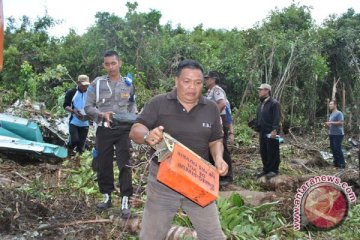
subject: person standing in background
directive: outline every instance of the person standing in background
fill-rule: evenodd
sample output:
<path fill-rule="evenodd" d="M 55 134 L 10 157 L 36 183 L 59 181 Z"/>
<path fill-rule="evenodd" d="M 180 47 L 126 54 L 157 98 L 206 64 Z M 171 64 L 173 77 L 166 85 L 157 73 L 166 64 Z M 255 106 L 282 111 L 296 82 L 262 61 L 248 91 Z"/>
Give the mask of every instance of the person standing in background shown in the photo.
<path fill-rule="evenodd" d="M 71 156 L 74 154 L 74 149 L 77 153 L 82 154 L 84 149 L 85 142 L 88 134 L 89 128 L 89 122 L 85 114 L 84 110 L 88 87 L 90 83 L 88 75 L 78 75 L 77 88 L 67 91 L 65 97 L 63 106 L 65 110 L 70 113 L 69 126 L 69 140 L 67 145 L 68 151 L 68 155 Z M 76 156 L 76 165 L 80 167 L 80 158 Z"/>
<path fill-rule="evenodd" d="M 228 172 L 226 176 L 220 176 L 220 186 L 225 186 L 233 182 L 232 161 L 230 153 L 228 149 L 228 141 L 229 135 L 234 135 L 233 128 L 229 133 L 229 127 L 230 123 L 228 120 L 226 113 L 226 104 L 227 100 L 225 91 L 218 85 L 220 80 L 219 74 L 215 71 L 209 71 L 204 77 L 206 86 L 208 90 L 206 98 L 215 102 L 219 110 L 222 121 L 223 130 L 224 136 L 223 134 L 224 155 L 223 157 L 229 168 Z"/>
<path fill-rule="evenodd" d="M 337 109 L 337 104 L 335 100 L 333 100 L 329 102 L 329 109 L 331 113 L 327 122 L 324 123 L 324 126 L 329 129 L 328 130 L 329 137 L 330 143 L 330 147 L 332 151 L 333 155 L 333 163 L 336 168 L 345 168 L 345 162 L 343 153 L 341 147 L 344 135 L 344 130 L 343 126 L 344 122 L 344 117 L 342 112 Z"/>
<path fill-rule="evenodd" d="M 263 176 L 269 179 L 279 174 L 280 156 L 280 144 L 277 137 L 280 131 L 280 122 L 281 114 L 280 103 L 275 99 L 271 95 L 271 86 L 268 84 L 261 84 L 259 88 L 258 87 L 258 92 L 260 103 L 257 109 L 255 124 L 257 133 L 259 131 L 260 152 L 263 166 L 263 170 L 255 175 L 259 178 Z"/>

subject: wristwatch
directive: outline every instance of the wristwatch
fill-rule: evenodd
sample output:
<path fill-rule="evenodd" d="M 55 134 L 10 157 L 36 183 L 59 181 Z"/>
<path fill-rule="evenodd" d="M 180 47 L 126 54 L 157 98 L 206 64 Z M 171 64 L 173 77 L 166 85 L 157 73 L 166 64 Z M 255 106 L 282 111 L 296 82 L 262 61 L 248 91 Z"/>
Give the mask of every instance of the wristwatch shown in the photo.
<path fill-rule="evenodd" d="M 144 136 L 143 138 L 144 142 L 144 144 L 148 144 L 146 140 L 148 138 L 150 131 L 147 131 Z"/>

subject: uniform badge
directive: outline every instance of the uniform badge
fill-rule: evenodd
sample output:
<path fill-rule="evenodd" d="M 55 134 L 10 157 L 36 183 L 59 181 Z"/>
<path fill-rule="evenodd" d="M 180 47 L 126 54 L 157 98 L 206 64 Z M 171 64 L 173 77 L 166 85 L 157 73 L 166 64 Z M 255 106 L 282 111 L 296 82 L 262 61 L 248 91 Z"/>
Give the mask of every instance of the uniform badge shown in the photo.
<path fill-rule="evenodd" d="M 121 94 L 121 98 L 129 98 L 130 94 L 126 92 L 122 93 Z"/>

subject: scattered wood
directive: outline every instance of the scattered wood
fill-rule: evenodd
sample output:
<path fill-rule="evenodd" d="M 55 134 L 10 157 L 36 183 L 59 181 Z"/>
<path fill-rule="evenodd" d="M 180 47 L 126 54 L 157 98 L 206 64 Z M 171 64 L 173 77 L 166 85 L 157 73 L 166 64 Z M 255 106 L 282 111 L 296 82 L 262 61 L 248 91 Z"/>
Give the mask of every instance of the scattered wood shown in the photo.
<path fill-rule="evenodd" d="M 289 192 L 287 191 L 295 192 L 298 187 L 298 180 L 296 177 L 284 175 L 279 175 L 268 180 L 265 176 L 264 176 L 260 178 L 258 180 L 261 186 L 266 190 L 271 190 L 277 192 Z"/>
<path fill-rule="evenodd" d="M 290 127 L 289 129 L 289 133 L 290 135 L 297 144 L 298 142 L 298 141 L 294 134 L 293 135 L 293 131 L 292 131 L 294 127 Z"/>
<path fill-rule="evenodd" d="M 132 217 L 127 219 L 123 219 L 119 217 L 113 218 L 112 217 L 109 219 L 113 219 L 114 223 L 115 224 L 121 226 L 123 232 L 129 232 L 130 234 L 137 235 L 140 233 L 141 225 L 141 216 L 134 216 Z"/>
<path fill-rule="evenodd" d="M 306 154 L 313 156 L 304 164 L 307 166 L 312 166 L 325 167 L 331 165 L 325 160 L 324 160 L 320 152 L 320 150 L 316 149 L 313 148 L 306 145 L 297 143 L 294 143 L 291 145 L 304 150 L 305 150 Z"/>
<path fill-rule="evenodd" d="M 43 225 L 39 227 L 38 228 L 37 230 L 41 231 L 45 230 L 59 228 L 63 228 L 78 225 L 92 224 L 103 223 L 112 223 L 115 221 L 108 219 L 99 219 L 95 220 L 91 220 L 75 221 L 67 223 L 62 223 L 51 225 Z"/>
<path fill-rule="evenodd" d="M 198 239 L 197 236 L 197 234 L 195 230 L 190 228 L 179 226 L 172 226 L 167 235 L 165 239 L 166 240 L 171 240 L 190 239 L 194 239 L 194 240 Z"/>
<path fill-rule="evenodd" d="M 307 159 L 292 159 L 290 162 L 291 165 L 289 166 L 290 168 L 292 164 L 293 165 L 300 165 L 303 169 L 308 171 L 309 172 L 316 174 L 318 174 L 317 172 L 310 168 L 305 165 L 311 160 Z M 310 163 L 309 165 L 311 165 Z"/>
<path fill-rule="evenodd" d="M 261 192 L 246 190 L 242 190 L 240 191 L 224 191 L 219 193 L 220 196 L 224 198 L 228 198 L 234 193 L 236 193 L 240 195 L 243 199 L 245 203 L 246 204 L 252 206 L 258 206 L 262 204 L 272 202 L 278 200 L 278 196 L 276 192 Z"/>
<path fill-rule="evenodd" d="M 25 177 L 19 173 L 15 171 L 13 171 L 16 175 L 20 177 L 27 182 L 31 183 L 32 181 L 29 179 Z"/>
<path fill-rule="evenodd" d="M 335 174 L 334 175 L 342 179 L 342 181 L 347 182 L 355 182 L 360 181 L 360 175 L 359 170 L 353 169 L 346 169 L 344 170 L 339 172 Z"/>
<path fill-rule="evenodd" d="M 336 97 L 335 97 L 337 90 L 337 84 L 338 84 L 340 80 L 340 76 L 337 80 L 334 76 L 333 83 L 332 92 L 332 96 L 331 100 L 336 100 Z"/>
<path fill-rule="evenodd" d="M 115 217 L 110 217 L 110 219 L 101 219 L 87 220 L 75 221 L 66 223 L 62 223 L 51 225 L 42 225 L 36 230 L 40 231 L 49 230 L 59 228 L 64 228 L 76 226 L 80 225 L 95 224 L 110 224 L 117 225 L 122 227 L 124 232 L 126 231 L 132 234 L 139 234 L 140 230 L 141 222 L 141 218 L 135 217 L 127 219 L 123 219 L 119 217 L 113 218 Z M 193 229 L 185 227 L 173 225 L 167 234 L 166 239 L 167 240 L 193 239 L 195 240 L 198 239 L 197 236 L 196 231 Z"/>
<path fill-rule="evenodd" d="M 10 188 L 12 186 L 13 182 L 11 179 L 0 173 L 0 188 Z"/>
<path fill-rule="evenodd" d="M 253 154 L 258 152 L 258 148 L 256 146 L 244 147 L 240 147 L 236 145 L 229 145 L 229 149 L 232 153 L 233 151 L 236 152 L 238 154 Z"/>
<path fill-rule="evenodd" d="M 16 213 L 13 218 L 15 220 L 19 217 L 20 217 L 19 207 L 19 203 L 17 201 L 16 204 Z"/>
<path fill-rule="evenodd" d="M 291 176 L 281 175 L 268 179 L 264 178 L 266 177 L 262 177 L 258 180 L 261 186 L 266 190 L 278 192 L 295 192 L 304 183 L 311 178 L 320 176 L 324 174 L 308 174 L 309 175 Z M 359 180 L 359 172 L 354 169 L 345 169 L 347 170 L 340 171 L 334 170 L 335 172 L 326 174 L 324 175 L 330 175 L 335 176 L 340 178 L 342 182 L 347 182 L 351 186 L 356 185 L 357 189 L 360 187 Z"/>

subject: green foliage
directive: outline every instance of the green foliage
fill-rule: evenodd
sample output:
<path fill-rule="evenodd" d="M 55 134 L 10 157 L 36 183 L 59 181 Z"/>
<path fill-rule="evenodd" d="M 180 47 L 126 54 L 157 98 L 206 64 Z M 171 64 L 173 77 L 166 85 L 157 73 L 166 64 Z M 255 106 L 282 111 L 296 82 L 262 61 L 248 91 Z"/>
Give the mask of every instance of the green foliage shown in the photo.
<path fill-rule="evenodd" d="M 68 90 L 77 86 L 74 81 L 70 75 L 65 67 L 61 65 L 57 65 L 56 67 L 52 68 L 46 68 L 45 71 L 38 76 L 39 80 L 39 91 L 49 93 L 49 96 L 42 94 L 36 100 L 46 102 L 48 107 L 53 107 L 56 105 L 58 98 L 62 95 Z"/>
<path fill-rule="evenodd" d="M 252 139 L 253 131 L 253 130 L 247 126 L 247 122 L 240 122 L 240 123 L 235 125 L 234 127 L 235 137 L 235 142 L 241 145 L 242 146 L 248 146 L 252 144 L 253 142 L 253 137 Z"/>
<path fill-rule="evenodd" d="M 126 76 L 128 74 L 126 73 L 131 73 L 133 77 L 133 83 L 135 87 L 136 93 L 136 100 L 138 111 L 140 111 L 143 107 L 146 102 L 152 97 L 152 91 L 146 87 L 146 78 L 144 73 L 136 69 L 134 66 L 130 65 L 126 65 L 121 68 L 121 72 L 122 76 Z"/>
<path fill-rule="evenodd" d="M 16 91 L 19 93 L 20 97 L 24 96 L 25 93 L 28 93 L 30 98 L 34 100 L 35 98 L 36 100 L 36 94 L 37 88 L 36 77 L 34 73 L 33 72 L 31 65 L 26 61 L 21 65 L 20 76 L 20 80 L 24 83 L 17 86 L 20 88 Z"/>
<path fill-rule="evenodd" d="M 233 119 L 237 121 L 234 122 L 235 142 L 241 145 L 242 146 L 248 146 L 252 144 L 253 142 L 253 132 L 255 131 L 248 126 L 248 122 L 255 118 L 256 117 L 256 113 L 257 105 L 250 103 L 248 103 L 242 106 L 241 105 L 241 109 L 235 109 L 233 116 L 237 116 Z"/>
<path fill-rule="evenodd" d="M 267 24 L 269 29 L 281 32 L 287 32 L 291 31 L 294 32 L 298 32 L 312 28 L 312 22 L 313 22 L 311 17 L 310 8 L 306 6 L 300 6 L 297 4 L 292 3 L 289 7 L 285 7 L 285 8 L 281 10 L 275 9 L 271 14 L 269 18 L 269 23 Z"/>
<path fill-rule="evenodd" d="M 282 235 L 283 229 L 292 227 L 290 225 L 286 225 L 285 219 L 274 209 L 278 203 L 276 202 L 264 204 L 256 207 L 250 207 L 245 205 L 243 200 L 240 195 L 233 193 L 228 199 L 220 198 L 218 200 L 218 205 L 220 216 L 221 225 L 223 230 L 229 239 L 247 239 L 270 238 L 277 238 Z"/>
<path fill-rule="evenodd" d="M 67 36 L 59 39 L 49 36 L 47 30 L 59 22 L 47 15 L 37 18 L 33 24 L 26 15 L 20 19 L 19 25 L 14 18 L 9 18 L 4 37 L 4 69 L 0 77 L 0 92 L 7 92 L 1 104 L 9 104 L 21 97 L 27 92 L 27 96 L 34 100 L 46 102 L 47 107 L 59 115 L 63 114 L 57 100 L 67 90 L 75 86 L 68 80 L 75 79 L 80 74 L 87 74 L 92 79 L 103 74 L 102 57 L 106 50 L 113 49 L 119 52 L 124 63 L 122 74 L 130 72 L 134 75 L 139 111 L 150 97 L 171 89 L 174 83 L 174 74 L 177 64 L 184 59 L 194 59 L 203 64 L 205 71 L 216 70 L 222 74 L 221 84 L 227 85 L 227 96 L 233 106 L 245 105 L 256 106 L 258 102 L 256 88 L 262 82 L 270 83 L 273 87 L 273 94 L 282 104 L 283 120 L 291 126 L 315 125 L 317 117 L 326 115 L 325 99 L 331 96 L 333 79 L 342 79 L 338 86 L 346 90 L 347 109 L 342 109 L 346 114 L 351 113 L 353 126 L 359 123 L 360 109 L 360 95 L 359 66 L 360 51 L 358 47 L 360 40 L 359 15 L 352 8 L 338 17 L 332 15 L 321 27 L 315 26 L 308 6 L 292 3 L 287 7 L 270 11 L 269 16 L 256 26 L 246 30 L 230 30 L 204 29 L 201 24 L 189 31 L 179 25 L 173 29 L 170 24 L 160 25 L 161 13 L 155 9 L 145 12 L 138 12 L 138 3 L 126 3 L 127 11 L 125 18 L 106 12 L 97 12 L 95 23 L 82 35 L 78 35 L 75 30 L 70 30 Z M 251 111 L 247 113 L 236 122 L 237 143 L 251 144 L 251 131 L 246 127 Z M 338 91 L 336 96 L 338 100 L 342 99 L 342 91 Z"/>
<path fill-rule="evenodd" d="M 35 179 L 29 184 L 25 184 L 19 189 L 34 198 L 41 200 L 49 200 L 53 198 L 53 193 L 48 189 L 47 185 L 48 184 L 44 182 L 40 175 L 37 175 Z"/>
<path fill-rule="evenodd" d="M 69 187 L 77 191 L 87 195 L 91 195 L 94 196 L 98 194 L 98 188 L 96 182 L 93 180 L 96 178 L 96 174 L 92 169 L 91 167 L 92 155 L 90 151 L 85 151 L 80 157 L 81 161 L 81 165 L 79 168 L 75 168 L 70 170 L 71 171 L 68 178 L 66 180 L 68 188 Z M 67 165 L 71 163 L 67 160 L 62 164 Z"/>
<path fill-rule="evenodd" d="M 262 189 L 257 181 L 251 177 L 255 174 L 254 173 L 253 171 L 249 172 L 246 172 L 240 177 L 235 176 L 235 180 L 236 184 L 246 189 L 253 191 L 261 191 Z M 258 163 L 258 167 L 260 165 L 261 163 Z"/>
<path fill-rule="evenodd" d="M 63 104 L 65 99 L 65 94 L 62 94 L 61 96 L 60 94 L 57 100 L 56 106 L 52 109 L 51 110 L 51 111 L 53 115 L 53 116 L 58 117 L 66 116 L 69 113 L 63 108 Z"/>
<path fill-rule="evenodd" d="M 0 87 L 0 106 L 1 108 L 5 108 L 13 103 L 17 98 L 18 94 L 17 95 L 15 88 L 14 90 L 10 90 L 3 88 L 5 87 Z M 0 111 L 3 111 L 3 109 L 0 109 Z"/>
<path fill-rule="evenodd" d="M 188 216 L 181 211 L 179 211 L 175 216 L 173 220 L 173 224 L 175 225 L 191 228 L 193 227 L 191 222 Z"/>

